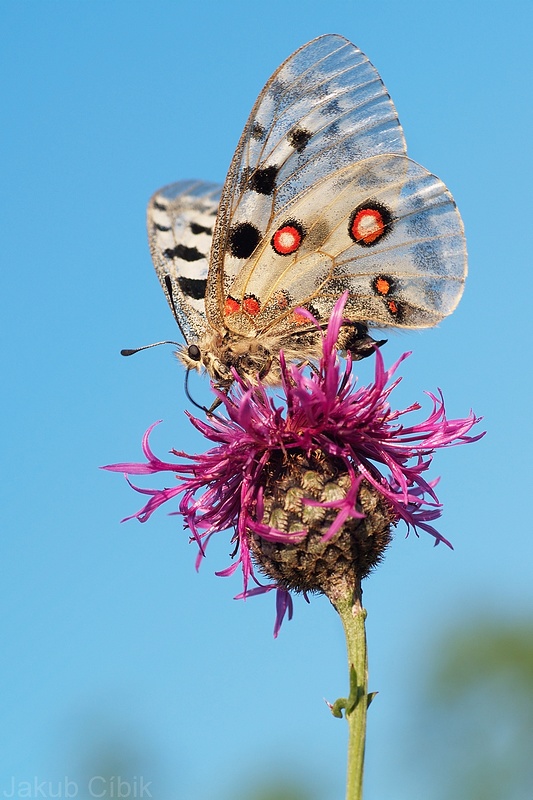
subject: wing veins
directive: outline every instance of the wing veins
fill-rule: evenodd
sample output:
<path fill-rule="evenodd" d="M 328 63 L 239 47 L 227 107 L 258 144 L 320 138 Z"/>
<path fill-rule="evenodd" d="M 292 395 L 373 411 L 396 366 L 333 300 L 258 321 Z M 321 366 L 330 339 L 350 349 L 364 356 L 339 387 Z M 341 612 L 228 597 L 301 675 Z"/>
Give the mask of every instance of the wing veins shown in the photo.
<path fill-rule="evenodd" d="M 327 97 L 315 105 L 312 110 L 318 110 L 333 99 L 341 98 L 354 89 L 362 90 L 375 83 L 379 83 L 383 88 L 383 97 L 387 97 L 395 113 L 396 111 L 393 102 L 378 72 L 367 56 L 344 37 L 340 37 L 345 43 L 312 64 L 289 83 L 285 84 L 287 89 L 293 89 L 296 84 L 302 80 L 319 65 L 338 54 L 342 50 L 347 47 L 351 47 L 361 56 L 361 60 L 357 64 L 353 64 L 324 76 L 322 80 L 313 85 L 313 89 L 318 89 L 329 81 L 333 77 L 337 78 L 356 70 L 365 65 L 370 65 L 374 73 L 373 78 L 357 87 L 352 85 L 339 92 L 332 97 Z M 272 84 L 282 69 L 292 57 L 291 57 L 278 68 L 264 87 L 258 98 L 250 115 L 247 127 L 247 133 L 255 120 L 254 118 L 268 92 Z M 275 125 L 299 100 L 295 100 L 281 111 L 274 113 L 269 129 L 270 132 Z M 267 136 L 265 143 L 261 149 L 256 163 L 259 164 L 267 160 L 271 154 L 281 142 L 281 139 L 265 158 L 264 153 L 270 136 Z M 246 154 L 243 150 L 241 163 L 250 164 L 249 149 L 252 137 L 246 136 Z M 364 107 L 366 102 L 354 106 L 338 118 L 355 109 Z M 312 134 L 314 135 L 324 129 L 327 125 Z M 395 117 L 400 127 L 397 112 Z M 295 55 L 305 48 L 300 48 Z M 308 112 L 307 116 L 312 112 Z"/>
<path fill-rule="evenodd" d="M 299 54 L 317 42 L 322 39 L 328 38 L 331 34 L 326 34 L 315 39 L 299 48 L 279 66 L 267 81 L 254 104 L 244 131 L 243 135 L 247 134 L 255 121 L 255 117 L 264 99 L 267 95 L 272 85 L 278 77 L 281 71 Z M 343 42 L 334 50 L 314 61 L 304 70 L 295 77 L 291 82 L 286 84 L 286 88 L 291 88 L 306 75 L 313 71 L 317 66 L 341 51 L 347 47 L 351 47 L 357 50 L 359 49 L 344 37 L 334 34 Z M 369 62 L 368 57 L 359 50 L 364 59 L 361 63 Z M 261 150 L 261 156 L 258 161 L 258 164 L 265 160 L 262 157 L 263 150 Z M 246 135 L 246 145 L 248 146 L 250 142 L 250 137 Z M 269 127 L 269 132 L 274 127 L 273 122 Z M 276 121 L 281 115 L 274 115 Z M 244 147 L 241 152 L 244 156 Z M 248 158 L 245 163 L 249 163 Z"/>
<path fill-rule="evenodd" d="M 364 251 L 361 251 L 361 255 L 354 257 L 337 260 L 338 256 L 328 256 L 336 261 L 336 266 L 340 266 L 354 262 L 361 261 L 366 258 L 370 258 L 376 253 L 369 250 L 368 252 Z M 448 234 L 437 234 L 430 237 L 418 238 L 411 243 L 406 244 L 411 244 L 426 243 L 448 239 L 456 238 L 457 234 L 452 233 Z M 394 245 L 382 248 L 378 251 L 380 256 L 387 253 L 390 253 L 401 248 L 402 245 Z M 347 251 L 343 250 L 339 255 Z M 402 244 L 405 246 L 405 242 Z"/>
<path fill-rule="evenodd" d="M 258 165 L 271 159 L 277 148 L 281 146 L 290 132 L 302 126 L 307 118 L 331 101 L 331 96 L 314 106 L 290 128 L 284 136 L 276 142 L 269 152 L 265 156 L 265 151 L 268 141 L 268 136 L 256 165 Z M 365 101 L 352 106 L 336 116 L 334 120 L 326 121 L 324 125 L 311 133 L 313 138 L 322 132 L 330 125 L 349 116 L 355 109 L 359 110 L 381 98 L 380 94 L 376 97 L 365 98 Z M 356 88 L 358 89 L 366 88 L 374 83 L 379 83 L 383 86 L 381 79 L 378 76 Z M 334 96 L 335 100 L 340 99 L 355 88 L 352 85 Z M 276 165 L 280 170 L 295 153 L 290 152 L 285 159 L 285 160 Z M 353 134 L 353 129 L 340 139 L 337 139 L 338 144 Z M 327 148 L 322 148 L 319 153 L 327 152 Z M 399 120 L 396 113 L 395 118 L 400 126 Z M 248 166 L 250 162 L 247 158 L 246 165 Z M 283 114 L 291 107 L 285 108 Z M 370 127 L 365 130 L 371 130 Z M 297 101 L 291 105 L 295 105 Z M 282 115 L 278 115 L 280 119 Z"/>
<path fill-rule="evenodd" d="M 320 158 L 326 153 L 337 148 L 339 144 L 349 138 L 350 134 L 347 134 L 335 142 L 317 152 L 302 165 L 292 172 L 284 181 L 279 184 L 274 191 L 273 196 L 277 195 L 277 192 L 283 188 L 288 182 L 294 180 L 298 173 L 305 169 L 315 161 Z M 280 214 L 288 204 L 293 204 L 305 194 L 313 188 L 313 186 L 307 186 L 302 191 L 290 198 L 284 206 L 280 207 L 276 213 Z M 353 170 L 355 165 L 362 162 L 352 162 L 336 172 L 329 173 L 328 177 L 334 174 L 340 174 L 346 170 Z M 388 155 L 399 158 L 407 158 L 407 156 L 394 153 L 388 154 L 382 153 L 362 160 L 369 161 L 373 158 L 382 158 L 383 156 Z M 367 131 L 380 126 L 372 126 L 365 129 Z M 392 187 L 393 183 L 389 183 L 386 187 Z M 238 208 L 238 202 L 235 208 Z"/>

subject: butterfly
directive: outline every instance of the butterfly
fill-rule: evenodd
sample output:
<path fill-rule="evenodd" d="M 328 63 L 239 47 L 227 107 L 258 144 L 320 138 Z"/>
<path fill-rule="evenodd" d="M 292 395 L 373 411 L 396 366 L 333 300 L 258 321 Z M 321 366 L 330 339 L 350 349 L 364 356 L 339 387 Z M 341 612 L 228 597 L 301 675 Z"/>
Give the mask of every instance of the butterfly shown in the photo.
<path fill-rule="evenodd" d="M 321 333 L 300 309 L 307 309 L 324 329 L 340 294 L 349 293 L 337 345 L 356 359 L 372 354 L 377 344 L 368 332 L 369 326 L 411 328 L 433 327 L 454 310 L 461 296 L 467 269 L 464 228 L 453 198 L 441 180 L 407 157 L 405 140 L 396 109 L 376 69 L 358 47 L 341 36 L 328 34 L 315 39 L 295 51 L 273 74 L 261 92 L 246 123 L 223 186 L 199 181 L 181 181 L 155 192 L 148 206 L 148 235 L 155 268 L 172 311 L 186 341 L 178 355 L 187 369 L 205 370 L 218 388 L 228 390 L 236 374 L 271 386 L 280 382 L 280 349 L 287 359 L 310 364 L 320 356 Z"/>

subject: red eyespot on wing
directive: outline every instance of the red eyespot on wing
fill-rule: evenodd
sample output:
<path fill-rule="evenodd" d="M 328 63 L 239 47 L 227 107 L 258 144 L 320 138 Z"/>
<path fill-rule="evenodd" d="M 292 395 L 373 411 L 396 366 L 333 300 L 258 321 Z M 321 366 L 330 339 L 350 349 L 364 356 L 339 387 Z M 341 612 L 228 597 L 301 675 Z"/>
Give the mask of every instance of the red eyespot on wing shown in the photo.
<path fill-rule="evenodd" d="M 398 288 L 398 284 L 394 277 L 385 274 L 381 274 L 373 278 L 371 284 L 373 291 L 385 301 L 385 305 L 388 311 L 397 321 L 401 321 L 403 314 L 403 309 L 402 304 L 397 302 L 391 295 L 397 292 Z"/>
<path fill-rule="evenodd" d="M 400 309 L 397 303 L 393 300 L 389 300 L 387 304 L 388 309 L 390 313 L 394 316 L 398 316 L 400 312 Z"/>
<path fill-rule="evenodd" d="M 304 233 L 300 224 L 291 220 L 286 223 L 277 230 L 272 237 L 271 241 L 271 245 L 276 253 L 280 255 L 288 255 L 294 253 L 300 246 L 302 242 Z"/>
<path fill-rule="evenodd" d="M 390 284 L 384 279 L 381 278 L 376 281 L 376 290 L 379 294 L 383 295 L 387 295 L 390 290 Z"/>
<path fill-rule="evenodd" d="M 304 324 L 309 324 L 310 322 L 308 318 L 302 314 L 301 314 L 296 311 L 295 310 L 292 314 L 292 321 L 294 325 L 296 325 L 300 326 Z"/>
<path fill-rule="evenodd" d="M 285 310 L 289 308 L 290 302 L 290 298 L 288 293 L 284 290 L 280 290 L 274 295 L 273 300 L 277 306 L 279 310 Z"/>
<path fill-rule="evenodd" d="M 390 294 L 393 290 L 394 286 L 394 280 L 388 276 L 384 275 L 380 275 L 374 279 L 373 286 L 375 292 L 381 296 L 386 296 Z"/>
<path fill-rule="evenodd" d="M 313 324 L 309 318 L 309 317 L 301 313 L 297 310 L 292 311 L 292 324 L 300 326 L 305 325 L 309 327 L 313 327 Z M 307 304 L 301 308 L 304 308 L 313 316 L 316 321 L 319 321 L 321 317 L 319 310 L 311 304 Z"/>
<path fill-rule="evenodd" d="M 352 233 L 354 238 L 358 241 L 362 241 L 367 244 L 372 243 L 382 236 L 384 231 L 384 223 L 380 212 L 374 209 L 368 209 L 359 211 L 355 218 L 352 225 Z"/>
<path fill-rule="evenodd" d="M 369 202 L 355 209 L 350 218 L 349 230 L 349 234 L 356 243 L 365 246 L 371 246 L 375 244 L 391 230 L 392 215 L 389 209 L 385 206 L 379 203 L 369 201 Z"/>
<path fill-rule="evenodd" d="M 224 315 L 228 316 L 240 310 L 240 303 L 229 295 L 226 299 L 224 309 Z"/>
<path fill-rule="evenodd" d="M 253 295 L 246 295 L 243 299 L 242 308 L 248 315 L 254 316 L 258 314 L 260 310 L 260 303 L 258 299 Z"/>

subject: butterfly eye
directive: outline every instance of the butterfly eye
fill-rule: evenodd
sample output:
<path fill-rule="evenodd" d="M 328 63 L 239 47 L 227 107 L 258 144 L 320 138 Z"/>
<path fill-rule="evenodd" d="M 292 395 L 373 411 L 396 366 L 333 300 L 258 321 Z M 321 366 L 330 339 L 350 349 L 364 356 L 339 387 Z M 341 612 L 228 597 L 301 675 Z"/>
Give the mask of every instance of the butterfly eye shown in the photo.
<path fill-rule="evenodd" d="M 188 355 L 191 360 L 196 361 L 201 361 L 201 352 L 199 347 L 195 344 L 191 344 L 188 348 Z"/>

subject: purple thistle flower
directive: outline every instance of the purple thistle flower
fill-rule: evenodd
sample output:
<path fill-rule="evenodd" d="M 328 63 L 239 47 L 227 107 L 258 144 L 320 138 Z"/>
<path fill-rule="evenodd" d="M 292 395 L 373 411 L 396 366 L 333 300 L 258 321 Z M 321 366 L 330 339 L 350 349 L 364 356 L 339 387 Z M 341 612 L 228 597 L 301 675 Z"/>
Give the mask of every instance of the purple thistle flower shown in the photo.
<path fill-rule="evenodd" d="M 387 371 L 377 348 L 373 384 L 357 388 L 350 355 L 344 363 L 338 358 L 336 345 L 347 295 L 343 295 L 336 305 L 323 338 L 323 353 L 317 372 L 287 363 L 280 352 L 283 401 L 270 396 L 261 384 L 251 385 L 235 373 L 235 383 L 229 395 L 216 391 L 228 418 L 212 414 L 206 422 L 188 415 L 192 423 L 215 446 L 199 456 L 171 450 L 176 462 L 162 462 L 150 449 L 149 436 L 156 423 L 146 431 L 141 445 L 147 462 L 111 464 L 103 468 L 133 476 L 169 471 L 178 477 L 178 484 L 165 489 L 144 489 L 130 484 L 135 490 L 150 497 L 142 509 L 132 516 L 145 523 L 157 507 L 180 495 L 179 511 L 199 548 L 197 568 L 212 535 L 232 528 L 236 554 L 233 563 L 217 575 L 230 576 L 240 565 L 245 583 L 241 599 L 276 589 L 277 597 L 276 636 L 285 614 L 292 615 L 292 600 L 288 590 L 323 591 L 331 598 L 331 562 L 321 566 L 326 578 L 293 577 L 279 561 L 301 548 L 314 530 L 324 550 L 348 530 L 348 545 L 353 545 L 354 533 L 365 519 L 364 549 L 372 539 L 371 549 L 348 563 L 357 580 L 365 576 L 379 560 L 390 538 L 390 525 L 404 520 L 408 531 L 424 530 L 439 543 L 451 544 L 431 525 L 442 513 L 435 489 L 437 480 L 428 481 L 424 478 L 436 449 L 475 441 L 485 434 L 467 435 L 479 419 L 471 412 L 465 419 L 447 420 L 442 395 L 428 393 L 434 407 L 426 420 L 408 426 L 402 418 L 421 407 L 417 402 L 401 411 L 391 409 L 388 398 L 401 379 L 392 379 L 400 363 L 410 354 L 406 353 Z M 265 586 L 254 573 L 254 563 L 275 580 Z M 379 527 L 369 528 L 373 508 L 378 506 Z M 300 308 L 318 326 L 309 313 Z"/>

